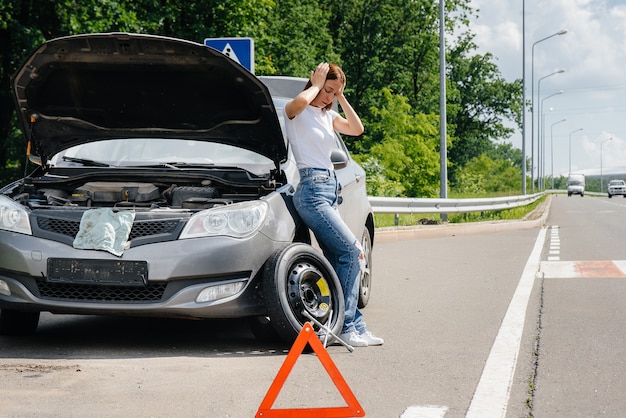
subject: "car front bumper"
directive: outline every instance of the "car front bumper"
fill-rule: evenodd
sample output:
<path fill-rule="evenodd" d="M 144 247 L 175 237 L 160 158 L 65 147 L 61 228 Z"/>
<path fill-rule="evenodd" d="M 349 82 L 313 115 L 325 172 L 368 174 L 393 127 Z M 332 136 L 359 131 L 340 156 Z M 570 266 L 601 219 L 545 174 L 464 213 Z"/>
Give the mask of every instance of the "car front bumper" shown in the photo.
<path fill-rule="evenodd" d="M 290 241 L 277 241 L 260 232 L 245 239 L 222 237 L 201 238 L 151 244 L 130 248 L 120 257 L 101 251 L 76 249 L 68 245 L 35 237 L 0 231 L 0 309 L 47 311 L 55 313 L 102 314 L 203 318 L 229 318 L 264 314 L 265 308 L 259 289 L 263 265 L 273 252 L 288 245 Z M 146 261 L 148 266 L 147 282 L 145 286 L 127 286 L 78 283 L 51 283 L 47 270 L 49 258 L 133 261 Z M 228 284 L 241 284 L 241 290 L 216 300 L 197 302 L 198 295 L 209 286 L 224 286 L 228 289 Z"/>

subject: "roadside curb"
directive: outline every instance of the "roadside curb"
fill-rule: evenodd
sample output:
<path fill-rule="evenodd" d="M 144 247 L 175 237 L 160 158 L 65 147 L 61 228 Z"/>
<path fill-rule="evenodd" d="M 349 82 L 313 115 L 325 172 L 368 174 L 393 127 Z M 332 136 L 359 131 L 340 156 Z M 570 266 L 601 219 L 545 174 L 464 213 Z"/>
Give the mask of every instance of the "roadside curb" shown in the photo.
<path fill-rule="evenodd" d="M 374 242 L 377 243 L 408 239 L 420 239 L 473 234 L 517 230 L 537 228 L 544 225 L 548 216 L 552 197 L 550 194 L 536 209 L 521 220 L 509 221 L 474 222 L 470 223 L 426 225 L 399 227 L 376 228 Z"/>

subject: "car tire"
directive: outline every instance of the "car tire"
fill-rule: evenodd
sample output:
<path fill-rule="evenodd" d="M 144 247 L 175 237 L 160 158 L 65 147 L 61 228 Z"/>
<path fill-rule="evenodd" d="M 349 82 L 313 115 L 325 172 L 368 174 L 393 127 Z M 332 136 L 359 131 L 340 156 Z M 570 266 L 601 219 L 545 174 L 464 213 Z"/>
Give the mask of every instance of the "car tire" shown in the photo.
<path fill-rule="evenodd" d="M 21 336 L 33 334 L 37 328 L 40 316 L 40 312 L 27 312 L 3 309 L 0 312 L 0 335 Z"/>
<path fill-rule="evenodd" d="M 372 268 L 372 242 L 369 230 L 365 228 L 362 236 L 361 243 L 365 257 L 365 266 L 360 275 L 360 283 L 358 304 L 358 308 L 364 308 L 368 305 L 371 290 Z"/>
<path fill-rule="evenodd" d="M 319 322 L 327 326 L 333 333 L 338 335 L 342 329 L 344 317 L 344 297 L 340 282 L 332 266 L 322 254 L 309 245 L 300 243 L 294 243 L 274 253 L 267 261 L 264 270 L 264 295 L 270 321 L 275 330 L 284 341 L 290 344 L 295 340 L 306 322 L 312 322 L 303 314 L 304 310 Z M 321 335 L 320 327 L 313 324 L 315 330 Z"/>

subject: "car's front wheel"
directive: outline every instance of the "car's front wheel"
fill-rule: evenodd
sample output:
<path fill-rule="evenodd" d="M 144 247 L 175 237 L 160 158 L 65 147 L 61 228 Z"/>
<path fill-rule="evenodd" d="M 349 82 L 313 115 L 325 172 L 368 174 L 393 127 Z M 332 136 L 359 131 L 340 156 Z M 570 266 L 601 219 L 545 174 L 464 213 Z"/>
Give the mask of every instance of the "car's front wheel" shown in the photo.
<path fill-rule="evenodd" d="M 339 334 L 343 325 L 344 315 L 344 301 L 343 292 L 338 278 L 332 266 L 323 255 L 307 244 L 294 243 L 274 253 L 266 263 L 264 271 L 264 295 L 271 324 L 282 339 L 289 343 L 293 342 L 300 332 L 304 323 L 311 322 L 308 316 L 325 325 L 335 334 Z M 315 331 L 320 332 L 320 327 L 314 324 Z"/>
<path fill-rule="evenodd" d="M 20 336 L 33 334 L 37 328 L 40 316 L 40 312 L 27 312 L 3 309 L 0 312 L 0 335 Z"/>

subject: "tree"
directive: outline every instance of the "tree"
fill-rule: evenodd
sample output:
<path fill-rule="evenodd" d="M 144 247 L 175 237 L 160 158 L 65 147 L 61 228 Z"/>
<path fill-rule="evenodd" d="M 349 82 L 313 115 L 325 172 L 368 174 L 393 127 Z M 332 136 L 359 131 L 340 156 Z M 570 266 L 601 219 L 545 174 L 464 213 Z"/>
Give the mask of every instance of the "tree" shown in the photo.
<path fill-rule="evenodd" d="M 462 169 L 470 160 L 490 151 L 494 146 L 494 141 L 505 139 L 511 136 L 513 129 L 505 125 L 505 120 L 514 120 L 521 127 L 521 109 L 522 91 L 521 79 L 509 84 L 503 79 L 490 54 L 469 56 L 468 51 L 475 47 L 470 37 L 458 44 L 451 52 L 449 62 L 449 77 L 450 81 L 448 99 L 449 106 L 448 117 L 449 126 L 453 140 L 447 154 L 453 164 L 450 176 L 452 182 L 456 182 L 456 170 Z M 521 159 L 517 162 L 521 170 Z"/>
<path fill-rule="evenodd" d="M 481 154 L 480 156 L 472 158 L 459 172 L 455 191 L 463 195 L 475 195 L 499 193 L 503 194 L 508 193 L 521 187 L 521 173 L 519 169 L 512 166 L 507 160 L 495 160 L 489 157 L 485 154 Z"/>
<path fill-rule="evenodd" d="M 263 75 L 277 74 L 309 78 L 311 70 L 321 61 L 341 63 L 339 52 L 335 50 L 334 42 L 328 31 L 329 12 L 319 7 L 319 2 L 314 0 L 294 0 L 287 2 L 278 1 L 269 16 L 267 36 L 258 43 L 260 53 L 271 64 L 256 72 Z"/>
<path fill-rule="evenodd" d="M 388 87 L 397 94 L 407 97 L 414 111 L 428 114 L 438 112 L 439 18 L 439 8 L 437 3 L 430 0 L 347 0 L 328 4 L 333 16 L 329 29 L 341 53 L 345 71 L 349 76 L 354 89 L 353 103 L 357 111 L 365 115 L 372 106 L 379 106 L 380 92 L 383 87 Z M 446 0 L 446 30 L 450 34 L 454 27 L 467 21 L 466 14 L 470 9 L 469 0 Z"/>
<path fill-rule="evenodd" d="M 383 107 L 371 109 L 373 120 L 370 124 L 370 130 L 364 139 L 368 140 L 367 136 L 379 137 L 377 141 L 370 149 L 369 156 L 383 167 L 382 174 L 390 184 L 381 187 L 386 190 L 392 190 L 401 191 L 403 196 L 416 197 L 436 197 L 438 192 L 439 166 L 439 155 L 437 150 L 439 143 L 438 115 L 413 114 L 407 98 L 399 95 L 394 95 L 390 89 L 384 88 L 380 94 L 384 99 Z"/>

